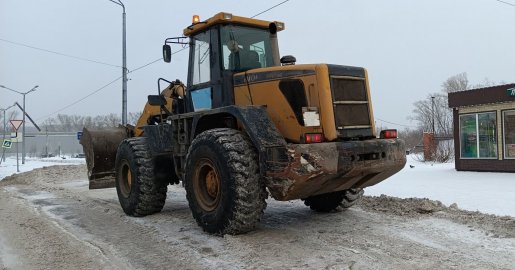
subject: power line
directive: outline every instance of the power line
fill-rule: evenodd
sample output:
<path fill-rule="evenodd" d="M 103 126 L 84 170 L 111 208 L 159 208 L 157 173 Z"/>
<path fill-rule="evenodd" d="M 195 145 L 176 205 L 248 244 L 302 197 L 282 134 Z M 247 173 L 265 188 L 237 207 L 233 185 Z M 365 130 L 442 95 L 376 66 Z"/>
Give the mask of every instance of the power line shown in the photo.
<path fill-rule="evenodd" d="M 104 65 L 113 67 L 122 68 L 121 66 L 111 64 L 103 62 L 75 56 L 62 53 L 45 49 L 40 48 L 25 44 L 7 40 L 5 39 L 0 38 L 0 42 L 1 41 L 8 43 L 33 49 L 58 55 L 75 59 Z"/>
<path fill-rule="evenodd" d="M 139 67 L 135 69 L 128 72 L 129 73 L 131 73 L 146 67 L 159 61 L 163 59 L 162 57 L 159 58 L 153 61 Z M 171 54 L 172 55 L 176 54 L 185 50 L 189 48 L 189 46 L 185 47 Z"/>
<path fill-rule="evenodd" d="M 71 107 L 72 106 L 77 104 L 91 96 L 99 92 L 117 81 L 123 77 L 121 76 L 103 86 L 98 89 L 97 89 L 85 96 L 76 101 L 75 101 L 70 104 L 63 107 L 58 110 L 43 117 L 37 119 L 35 120 L 40 120 L 48 117 L 62 111 Z M 133 70 L 128 72 L 128 73 L 132 73 L 151 65 L 163 59 L 161 57 L 159 58 L 139 67 Z M 182 49 L 171 54 L 173 55 L 183 51 L 187 49 L 189 47 L 186 47 Z"/>
<path fill-rule="evenodd" d="M 72 103 L 63 107 L 60 109 L 43 117 L 42 117 L 35 120 L 40 120 L 48 117 L 64 110 L 80 102 L 93 95 L 109 86 L 117 81 L 123 77 L 121 76 L 103 86 L 98 89 L 95 90 L 87 95 Z"/>
<path fill-rule="evenodd" d="M 80 99 L 54 112 L 44 117 L 38 118 L 37 120 L 48 117 L 59 112 L 68 108 L 78 103 L 95 94 L 104 89 L 108 86 L 119 80 L 121 76 L 87 95 Z M 289 1 L 290 0 L 286 0 L 269 8 L 251 17 L 254 18 L 275 8 Z M 137 68 L 127 73 L 132 73 L 138 70 L 142 69 L 159 61 L 162 60 L 162 57 L 159 58 Z M 16 44 L 19 45 L 24 46 L 45 51 L 47 50 L 42 49 L 22 44 Z M 189 48 L 188 46 L 176 52 L 172 53 L 172 55 L 176 54 L 185 50 Z M 58 53 L 57 52 L 47 51 L 54 53 L 74 58 L 77 58 L 75 57 Z M 93 60 L 78 58 L 82 60 L 93 61 Z M 1 40 L 12 43 L 12 42 L 1 39 Z M 120 67 L 119 65 L 115 67 Z M 101 63 L 104 64 L 106 63 Z M 106 64 L 109 65 L 111 64 Z"/>
<path fill-rule="evenodd" d="M 391 124 L 405 127 L 412 128 L 417 128 L 414 126 L 412 126 L 400 124 L 383 120 L 379 118 L 375 117 L 375 119 L 380 121 L 383 122 Z"/>
<path fill-rule="evenodd" d="M 146 67 L 159 61 L 163 59 L 162 57 L 159 58 L 151 62 L 137 68 L 128 72 L 128 73 L 132 73 L 136 71 Z"/>
<path fill-rule="evenodd" d="M 282 2 L 267 9 L 251 17 L 251 18 L 255 18 L 256 17 L 273 9 L 289 1 L 290 0 L 286 0 Z"/>
<path fill-rule="evenodd" d="M 515 4 L 508 2 L 500 0 L 495 0 L 495 1 L 508 5 L 515 7 Z"/>

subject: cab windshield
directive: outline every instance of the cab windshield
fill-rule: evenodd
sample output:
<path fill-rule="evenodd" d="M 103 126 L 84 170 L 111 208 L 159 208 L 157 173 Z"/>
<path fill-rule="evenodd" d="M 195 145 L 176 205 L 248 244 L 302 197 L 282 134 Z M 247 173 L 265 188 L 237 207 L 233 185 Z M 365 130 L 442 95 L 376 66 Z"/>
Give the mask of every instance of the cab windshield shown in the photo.
<path fill-rule="evenodd" d="M 245 71 L 251 69 L 273 66 L 272 52 L 270 38 L 270 32 L 266 29 L 259 29 L 241 26 L 229 25 L 221 27 L 221 37 L 223 64 L 224 70 L 228 70 L 236 72 Z"/>

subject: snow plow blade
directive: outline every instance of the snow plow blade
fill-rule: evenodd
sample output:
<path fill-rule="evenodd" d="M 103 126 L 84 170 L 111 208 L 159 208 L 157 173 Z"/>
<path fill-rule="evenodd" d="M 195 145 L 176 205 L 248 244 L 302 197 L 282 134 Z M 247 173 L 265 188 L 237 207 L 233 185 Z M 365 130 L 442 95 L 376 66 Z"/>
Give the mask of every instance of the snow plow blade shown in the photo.
<path fill-rule="evenodd" d="M 119 128 L 99 129 L 90 129 L 84 128 L 80 142 L 83 147 L 87 164 L 89 184 L 89 189 L 98 189 L 115 187 L 115 163 L 118 145 L 125 139 L 129 137 L 128 134 L 127 129 L 123 127 L 117 127 Z"/>

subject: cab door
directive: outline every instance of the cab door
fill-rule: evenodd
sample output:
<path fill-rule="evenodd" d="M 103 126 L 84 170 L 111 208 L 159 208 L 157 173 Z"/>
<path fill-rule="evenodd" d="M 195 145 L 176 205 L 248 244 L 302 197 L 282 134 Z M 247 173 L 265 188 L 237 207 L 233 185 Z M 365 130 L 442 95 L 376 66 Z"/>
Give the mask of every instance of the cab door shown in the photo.
<path fill-rule="evenodd" d="M 188 76 L 187 94 L 189 97 L 188 108 L 188 112 L 206 110 L 220 107 L 225 105 L 223 100 L 222 87 L 223 80 L 221 74 L 219 55 L 218 29 L 215 27 L 195 35 L 191 37 Z"/>

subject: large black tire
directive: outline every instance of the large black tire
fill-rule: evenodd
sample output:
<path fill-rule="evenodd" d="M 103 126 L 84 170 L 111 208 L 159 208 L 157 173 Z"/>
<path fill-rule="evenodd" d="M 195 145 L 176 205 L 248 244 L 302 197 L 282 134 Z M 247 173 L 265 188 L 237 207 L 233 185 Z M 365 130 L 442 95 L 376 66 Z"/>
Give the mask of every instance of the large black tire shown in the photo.
<path fill-rule="evenodd" d="M 117 151 L 115 166 L 116 172 L 116 187 L 119 201 L 125 213 L 131 216 L 143 216 L 155 213 L 161 211 L 165 203 L 168 182 L 162 178 L 155 177 L 154 172 L 154 161 L 151 157 L 145 137 L 124 139 L 120 144 Z"/>
<path fill-rule="evenodd" d="M 248 137 L 236 130 L 223 128 L 206 131 L 198 135 L 193 141 L 189 149 L 186 163 L 185 186 L 190 209 L 194 218 L 204 231 L 215 234 L 238 234 L 247 232 L 253 229 L 260 220 L 266 207 L 267 192 L 259 173 L 258 157 L 254 148 Z"/>
<path fill-rule="evenodd" d="M 363 189 L 359 188 L 355 188 L 346 190 L 323 194 L 318 195 L 310 197 L 304 199 L 304 204 L 309 207 L 313 210 L 319 212 L 330 212 L 337 209 L 339 207 L 346 209 L 356 204 L 362 197 L 364 193 Z"/>

